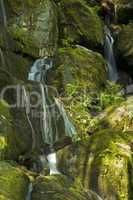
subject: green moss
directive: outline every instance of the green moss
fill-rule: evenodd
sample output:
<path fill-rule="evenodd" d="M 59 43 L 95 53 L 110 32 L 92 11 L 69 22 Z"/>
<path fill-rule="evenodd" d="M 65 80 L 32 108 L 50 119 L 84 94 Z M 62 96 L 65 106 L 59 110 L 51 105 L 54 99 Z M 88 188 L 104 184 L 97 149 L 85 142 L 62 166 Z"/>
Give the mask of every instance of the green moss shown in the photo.
<path fill-rule="evenodd" d="M 33 196 L 32 195 L 33 200 L 42 200 L 45 198 L 48 200 L 63 200 L 61 199 L 68 200 L 95 200 L 95 195 L 90 191 L 86 192 L 81 185 L 80 182 L 74 183 L 66 177 L 62 175 L 55 175 L 57 176 L 46 177 L 42 177 L 37 180 L 34 187 Z"/>
<path fill-rule="evenodd" d="M 77 184 L 81 182 L 83 186 L 86 190 L 90 189 L 98 193 L 102 198 L 109 199 L 114 199 L 127 200 L 133 198 L 133 194 L 132 190 L 133 186 L 132 179 L 133 174 L 132 173 L 133 168 L 132 151 L 132 145 L 133 137 L 132 132 L 122 132 L 109 129 L 104 129 L 104 130 L 97 132 L 86 141 L 76 145 L 70 146 L 58 152 L 59 166 L 60 170 L 65 171 L 63 172 L 72 176 L 76 177 Z"/>
<path fill-rule="evenodd" d="M 16 42 L 16 50 L 23 53 L 33 57 L 36 58 L 45 56 L 45 54 L 51 55 L 53 56 L 57 47 L 58 36 L 57 17 L 57 13 L 56 6 L 53 1 L 48 0 L 42 1 L 44 0 L 40 0 L 32 1 L 34 0 L 20 2 L 17 0 L 13 1 L 9 1 L 9 9 L 13 10 L 12 17 L 8 20 L 9 24 L 8 28 L 10 33 L 12 37 Z"/>
<path fill-rule="evenodd" d="M 9 164 L 9 163 L 4 162 L 0 162 L 0 200 L 24 200 L 26 196 L 28 188 L 28 179 L 24 173 L 18 168 Z"/>
<path fill-rule="evenodd" d="M 89 132 L 90 122 L 92 118 L 89 112 L 89 108 L 92 102 L 91 96 L 93 96 L 93 94 L 99 94 L 99 93 L 105 84 L 106 82 L 106 63 L 104 59 L 100 54 L 87 49 L 80 46 L 73 48 L 63 48 L 59 49 L 59 61 L 56 66 L 58 66 L 53 75 L 53 82 L 52 84 L 57 88 L 59 92 L 64 98 L 64 103 L 66 107 L 66 110 L 69 112 L 70 116 L 74 122 L 75 125 L 79 131 L 80 135 L 85 135 Z"/>
<path fill-rule="evenodd" d="M 61 27 L 61 36 L 63 40 L 67 41 L 67 44 L 72 43 L 78 43 L 81 41 L 83 41 L 87 43 L 90 48 L 94 49 L 96 47 L 102 46 L 103 44 L 103 36 L 102 23 L 100 20 L 100 19 L 93 8 L 88 6 L 85 1 L 79 0 L 65 0 L 61 1 L 61 9 L 64 15 L 64 18 Z M 77 11 L 78 8 L 78 13 Z"/>

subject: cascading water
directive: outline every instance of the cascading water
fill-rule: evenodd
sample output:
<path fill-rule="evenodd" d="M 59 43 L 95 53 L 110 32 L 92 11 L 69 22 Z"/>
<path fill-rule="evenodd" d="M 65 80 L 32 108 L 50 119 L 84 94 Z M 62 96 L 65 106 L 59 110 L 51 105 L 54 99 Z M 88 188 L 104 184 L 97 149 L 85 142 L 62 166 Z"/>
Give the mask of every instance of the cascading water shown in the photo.
<path fill-rule="evenodd" d="M 50 174 L 51 175 L 56 174 L 60 174 L 60 173 L 57 168 L 57 162 L 56 153 L 52 153 L 48 155 L 47 158 L 49 164 Z"/>
<path fill-rule="evenodd" d="M 1 12 L 0 13 L 1 13 L 1 17 L 3 25 L 6 27 L 7 25 L 7 16 L 5 6 L 4 0 L 0 0 L 0 8 Z"/>
<path fill-rule="evenodd" d="M 116 63 L 113 49 L 114 41 L 114 40 L 109 29 L 108 30 L 107 26 L 105 26 L 105 42 L 104 51 L 105 59 L 107 60 L 108 70 L 108 77 L 110 81 L 117 82 L 118 78 L 118 75 Z"/>
<path fill-rule="evenodd" d="M 65 125 L 65 130 L 69 132 L 70 135 L 71 133 L 71 136 L 76 134 L 76 132 L 75 128 L 69 119 L 67 115 L 63 105 L 59 99 L 55 98 L 55 102 L 60 112 L 60 115 L 63 117 Z"/>
<path fill-rule="evenodd" d="M 29 186 L 27 194 L 25 200 L 31 200 L 32 199 L 31 196 L 33 190 L 33 186 L 31 182 L 29 185 Z"/>
<path fill-rule="evenodd" d="M 52 60 L 47 58 L 42 58 L 44 59 L 40 59 L 36 60 L 31 68 L 30 72 L 28 76 L 28 80 L 33 81 L 39 82 L 39 86 L 41 95 L 41 109 L 42 111 L 40 119 L 42 138 L 42 139 L 45 144 L 49 144 L 50 150 L 49 154 L 47 156 L 50 171 L 50 175 L 55 174 L 60 174 L 60 173 L 57 168 L 57 162 L 56 155 L 55 151 L 53 147 L 54 142 L 57 142 L 60 138 L 60 131 L 58 126 L 62 126 L 62 124 L 64 128 L 62 130 L 67 138 L 67 136 L 72 137 L 76 132 L 76 131 L 74 127 L 70 121 L 61 102 L 56 98 L 49 96 L 49 87 L 45 84 L 46 80 L 47 72 L 52 68 L 53 64 Z"/>
<path fill-rule="evenodd" d="M 30 98 L 28 98 L 26 90 L 24 86 L 22 86 L 23 93 L 24 97 L 24 101 L 26 109 L 26 114 L 27 120 L 30 126 L 32 133 L 32 150 L 36 149 L 35 148 L 36 143 L 35 138 L 35 131 L 32 125 L 32 123 L 29 116 L 30 108 L 29 102 L 30 104 L 29 99 Z"/>
<path fill-rule="evenodd" d="M 45 58 L 43 59 L 38 59 L 36 60 L 31 68 L 31 70 L 28 77 L 28 80 L 40 82 L 45 82 L 46 77 L 47 73 L 48 70 L 52 68 L 53 64 L 52 60 Z"/>

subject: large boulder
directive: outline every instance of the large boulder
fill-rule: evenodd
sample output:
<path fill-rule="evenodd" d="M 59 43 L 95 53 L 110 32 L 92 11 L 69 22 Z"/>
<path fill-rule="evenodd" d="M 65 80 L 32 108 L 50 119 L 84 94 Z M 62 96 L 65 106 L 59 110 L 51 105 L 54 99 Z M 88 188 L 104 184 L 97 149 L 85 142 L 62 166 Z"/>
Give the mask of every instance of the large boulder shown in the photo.
<path fill-rule="evenodd" d="M 8 5 L 10 9 L 11 16 L 8 20 L 8 25 L 9 31 L 13 38 L 17 43 L 17 47 L 16 51 L 22 52 L 22 53 L 36 58 L 36 57 L 48 55 L 52 55 L 54 54 L 57 47 L 58 35 L 57 19 L 57 15 L 56 6 L 53 1 L 48 0 L 26 1 L 21 2 L 18 0 L 13 1 L 9 0 L 8 1 Z"/>
<path fill-rule="evenodd" d="M 24 173 L 23 171 L 22 171 L 18 168 L 13 165 L 6 162 L 0 162 L 0 200 L 22 200 L 26 199 L 26 196 L 28 191 L 28 187 L 29 181 L 27 177 Z"/>
<path fill-rule="evenodd" d="M 132 179 L 133 173 L 132 175 L 133 166 L 132 153 L 133 149 L 132 148 L 133 136 L 132 132 L 118 132 L 114 130 L 108 129 L 99 132 L 94 135 L 90 137 L 89 141 L 73 146 L 68 147 L 58 152 L 59 166 L 60 170 L 65 173 L 71 177 L 76 177 L 76 179 L 80 180 L 85 189 L 89 189 L 94 191 L 98 194 L 105 200 L 116 200 L 120 199 L 121 200 L 127 200 L 133 198 L 132 186 L 133 187 Z"/>
<path fill-rule="evenodd" d="M 29 127 L 28 123 L 27 125 L 26 117 L 25 115 L 19 112 L 17 118 L 15 114 L 11 114 L 11 110 L 9 106 L 5 101 L 1 100 L 0 103 L 0 160 L 14 160 L 18 159 L 19 155 L 20 155 L 26 152 L 31 149 L 31 133 Z M 17 113 L 17 111 L 14 112 Z M 15 120 L 14 118 L 15 116 Z"/>
<path fill-rule="evenodd" d="M 60 6 L 61 13 L 60 22 L 60 37 L 63 43 L 63 45 L 75 44 L 81 44 L 87 46 L 92 49 L 99 48 L 103 45 L 104 38 L 103 33 L 103 25 L 101 21 L 96 12 L 95 8 L 90 7 L 85 1 L 79 0 L 62 0 Z"/>
<path fill-rule="evenodd" d="M 125 66 L 122 67 L 127 67 L 127 65 L 131 67 L 133 66 L 133 38 L 131 37 L 133 33 L 133 23 L 129 23 L 128 25 L 124 25 L 123 24 L 122 29 L 119 35 L 118 34 L 118 39 L 116 44 L 117 48 L 117 52 L 119 57 L 120 57 L 122 61 L 125 61 L 122 63 L 121 61 L 120 65 L 124 65 L 122 64 L 124 63 Z"/>
<path fill-rule="evenodd" d="M 96 52 L 89 50 L 88 49 L 78 45 L 74 46 L 76 47 L 70 48 L 63 48 L 59 49 L 58 59 L 57 64 L 57 68 L 54 73 L 53 80 L 54 84 L 59 91 L 67 92 L 67 87 L 70 83 L 71 84 L 76 87 L 82 88 L 83 90 L 86 89 L 95 90 L 99 89 L 105 84 L 107 77 L 106 63 L 102 55 Z"/>
<path fill-rule="evenodd" d="M 63 98 L 66 109 L 69 113 L 78 131 L 82 134 L 87 132 L 90 121 L 90 117 L 88 107 L 90 104 L 89 99 L 90 101 L 90 93 L 96 93 L 100 92 L 100 89 L 105 85 L 107 77 L 106 64 L 106 63 L 103 57 L 98 53 L 92 51 L 80 46 L 76 46 L 78 47 L 70 48 L 64 48 L 59 50 L 59 54 L 58 58 L 57 67 L 54 72 L 54 74 L 49 76 L 53 78 L 53 84 L 61 96 L 66 98 Z"/>
<path fill-rule="evenodd" d="M 80 187 L 80 183 L 74 184 L 73 185 L 72 180 L 70 180 L 66 177 L 62 175 L 58 175 L 56 176 L 52 176 L 42 177 L 38 178 L 38 179 L 35 184 L 33 190 L 32 199 L 35 200 L 63 200 L 61 199 L 70 200 L 100 200 L 100 196 L 99 198 L 98 195 L 91 191 L 85 191 L 81 185 Z"/>

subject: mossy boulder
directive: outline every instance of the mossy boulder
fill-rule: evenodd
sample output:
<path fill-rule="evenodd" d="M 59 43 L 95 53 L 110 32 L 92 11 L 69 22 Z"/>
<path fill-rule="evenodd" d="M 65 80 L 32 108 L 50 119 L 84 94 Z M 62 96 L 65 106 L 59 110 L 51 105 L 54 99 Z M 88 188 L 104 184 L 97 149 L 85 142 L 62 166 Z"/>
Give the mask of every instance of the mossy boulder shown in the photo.
<path fill-rule="evenodd" d="M 12 122 L 13 119 L 12 118 L 9 111 L 9 106 L 6 102 L 2 101 L 0 101 L 0 160 L 8 159 L 12 159 L 16 158 L 18 154 L 18 150 L 16 142 L 17 136 L 15 130 L 13 129 Z"/>
<path fill-rule="evenodd" d="M 115 128 L 116 130 L 120 130 L 125 132 L 126 131 L 133 131 L 133 98 L 131 97 L 129 97 L 123 102 L 119 104 L 121 105 L 117 106 L 113 107 L 113 106 L 106 110 L 106 114 L 104 119 L 109 126 Z"/>
<path fill-rule="evenodd" d="M 122 28 L 122 29 L 118 37 L 117 44 L 116 42 L 118 56 L 124 61 L 125 66 L 122 67 L 126 67 L 127 65 L 131 67 L 133 66 L 133 38 L 131 36 L 133 33 L 133 23 L 131 23 L 127 25 L 123 25 Z M 123 63 L 119 63 L 122 65 L 123 65 Z"/>
<path fill-rule="evenodd" d="M 26 197 L 28 190 L 28 186 L 29 182 L 28 177 L 24 174 L 25 173 L 18 168 L 14 165 L 10 164 L 6 162 L 0 162 L 0 200 L 24 200 Z"/>
<path fill-rule="evenodd" d="M 63 48 L 59 49 L 58 57 L 57 68 L 54 73 L 55 73 L 55 76 L 53 77 L 54 81 L 53 79 L 54 84 L 59 91 L 62 91 L 67 93 L 67 87 L 70 83 L 71 84 L 84 90 L 85 89 L 95 90 L 100 88 L 105 84 L 107 76 L 106 65 L 106 63 L 104 59 L 101 54 L 95 52 L 81 46 L 78 45 L 72 48 Z"/>
<path fill-rule="evenodd" d="M 133 166 L 132 153 L 133 149 L 132 148 L 133 136 L 132 132 L 124 132 L 126 133 L 116 131 L 114 130 L 108 129 L 99 132 L 94 135 L 90 137 L 90 139 L 84 143 L 77 145 L 77 148 L 70 146 L 65 149 L 58 152 L 59 163 L 59 167 L 62 171 L 70 176 L 74 176 L 78 181 L 80 180 L 84 188 L 93 190 L 98 194 L 104 199 L 110 200 L 114 199 L 115 200 L 128 200 L 133 198 L 132 188 L 133 188 L 132 178 L 133 174 L 132 175 Z"/>
<path fill-rule="evenodd" d="M 39 177 L 34 186 L 32 197 L 33 200 L 63 200 L 61 199 L 70 200 L 96 200 L 100 199 L 96 194 L 91 191 L 85 191 L 82 186 L 78 183 L 76 184 L 74 183 L 66 177 L 62 175 L 54 175 L 56 176 Z"/>
<path fill-rule="evenodd" d="M 57 19 L 57 15 L 56 6 L 53 1 L 47 0 L 41 0 L 33 1 L 35 0 L 19 2 L 21 1 L 18 0 L 12 1 L 9 0 L 8 2 L 10 10 L 11 15 L 8 21 L 8 29 L 10 33 L 14 39 L 17 43 L 17 51 L 18 51 L 36 58 L 36 57 L 48 55 L 52 55 L 54 54 L 57 47 L 58 35 Z"/>
<path fill-rule="evenodd" d="M 53 85 L 57 90 L 59 93 L 59 95 L 63 97 L 64 105 L 65 103 L 66 109 L 69 113 L 79 133 L 84 134 L 88 131 L 88 124 L 89 126 L 91 116 L 90 116 L 88 108 L 89 102 L 91 98 L 90 98 L 89 94 L 94 93 L 99 93 L 105 84 L 107 78 L 106 63 L 103 57 L 98 53 L 92 51 L 80 46 L 75 46 L 77 47 L 69 48 L 64 48 L 59 50 L 58 60 L 57 64 L 57 68 L 54 70 L 53 75 L 50 74 L 51 81 Z"/>
<path fill-rule="evenodd" d="M 104 39 L 103 32 L 103 25 L 98 15 L 97 14 L 95 7 L 94 8 L 89 6 L 85 1 L 79 0 L 62 0 L 60 4 L 61 15 L 60 18 L 60 36 L 63 45 L 77 44 L 83 44 L 87 46 L 92 49 L 99 48 L 99 49 L 102 47 Z"/>
<path fill-rule="evenodd" d="M 19 117 L 14 119 L 14 116 L 16 115 L 13 115 L 9 106 L 5 101 L 1 100 L 0 103 L 0 160 L 14 160 L 18 159 L 19 155 L 20 155 L 29 150 L 30 150 L 31 142 L 31 137 L 30 133 L 29 126 L 27 127 L 26 117 L 19 113 Z M 20 124 L 21 121 L 21 126 Z"/>

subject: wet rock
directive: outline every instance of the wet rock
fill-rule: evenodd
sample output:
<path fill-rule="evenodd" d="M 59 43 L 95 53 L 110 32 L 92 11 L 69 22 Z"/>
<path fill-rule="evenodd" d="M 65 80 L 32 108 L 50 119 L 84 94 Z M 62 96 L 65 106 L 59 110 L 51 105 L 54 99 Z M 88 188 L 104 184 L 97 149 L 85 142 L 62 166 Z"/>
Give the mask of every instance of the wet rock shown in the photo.
<path fill-rule="evenodd" d="M 14 165 L 10 164 L 6 162 L 0 162 L 0 199 L 3 200 L 24 200 L 26 197 L 27 192 L 28 188 L 29 181 L 27 176 L 18 168 Z"/>

